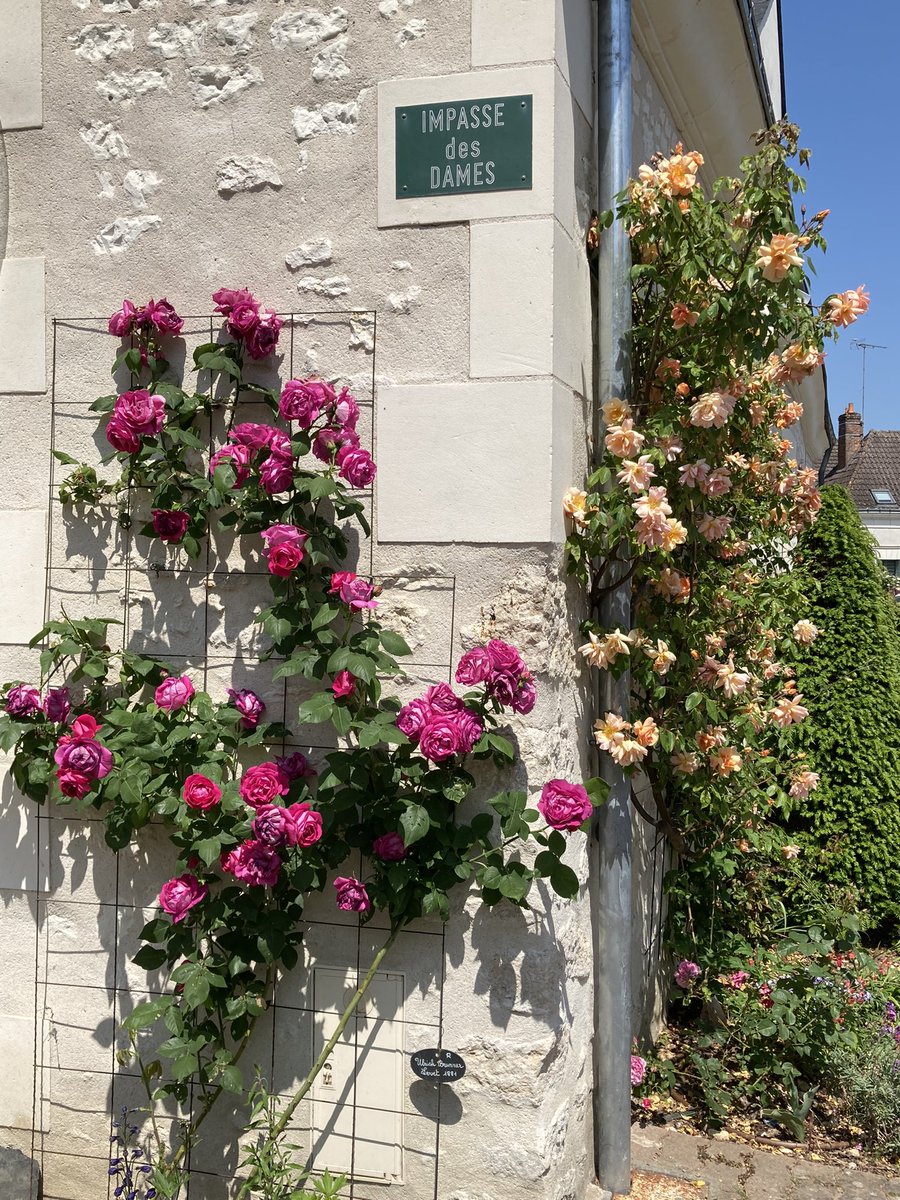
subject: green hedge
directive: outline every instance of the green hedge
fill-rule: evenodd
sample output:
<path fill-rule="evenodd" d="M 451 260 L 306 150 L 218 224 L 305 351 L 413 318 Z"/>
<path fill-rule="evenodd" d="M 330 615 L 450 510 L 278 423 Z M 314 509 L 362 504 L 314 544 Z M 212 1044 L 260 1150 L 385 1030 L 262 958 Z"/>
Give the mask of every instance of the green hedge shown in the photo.
<path fill-rule="evenodd" d="M 803 649 L 797 667 L 797 682 L 811 715 L 800 728 L 800 739 L 814 769 L 821 775 L 819 787 L 800 805 L 790 820 L 811 872 L 825 883 L 859 889 L 861 906 L 878 923 L 896 923 L 900 915 L 900 641 L 896 602 L 888 595 L 886 573 L 874 553 L 874 544 L 846 490 L 835 486 L 823 489 L 823 506 L 817 523 L 798 541 L 797 566 L 813 578 L 808 616 L 822 632 L 812 645 Z"/>

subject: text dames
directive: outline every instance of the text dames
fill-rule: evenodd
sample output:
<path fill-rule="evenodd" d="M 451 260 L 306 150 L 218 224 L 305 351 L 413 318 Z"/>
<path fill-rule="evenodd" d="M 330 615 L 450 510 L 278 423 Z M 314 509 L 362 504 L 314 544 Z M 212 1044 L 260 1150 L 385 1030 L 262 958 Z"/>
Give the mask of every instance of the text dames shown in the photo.
<path fill-rule="evenodd" d="M 453 134 L 444 146 L 448 166 L 433 165 L 430 170 L 430 186 L 432 190 L 489 186 L 495 182 L 495 162 L 481 159 L 481 144 L 479 139 L 459 135 L 463 130 L 467 135 L 479 129 L 504 128 L 504 102 L 477 102 L 456 106 L 451 105 L 423 110 L 421 117 L 423 133 Z"/>

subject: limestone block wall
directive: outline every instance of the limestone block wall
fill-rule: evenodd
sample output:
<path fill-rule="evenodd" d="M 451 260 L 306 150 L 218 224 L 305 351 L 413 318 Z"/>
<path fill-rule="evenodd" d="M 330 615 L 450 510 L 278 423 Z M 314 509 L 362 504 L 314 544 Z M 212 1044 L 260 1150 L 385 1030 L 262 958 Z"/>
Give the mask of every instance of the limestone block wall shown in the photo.
<path fill-rule="evenodd" d="M 464 647 L 488 635 L 516 640 L 540 681 L 540 704 L 514 727 L 527 786 L 589 770 L 572 605 L 561 573 L 559 495 L 583 470 L 591 358 L 589 281 L 582 246 L 590 210 L 592 74 L 589 0 L 537 5 L 521 0 L 348 0 L 341 5 L 208 0 L 31 0 L 27 19 L 7 0 L 0 7 L 0 40 L 16 70 L 0 90 L 0 117 L 9 182 L 7 251 L 0 273 L 0 447 L 11 468 L 2 502 L 0 676 L 28 679 L 37 666 L 27 643 L 51 603 L 128 619 L 121 636 L 203 673 L 213 691 L 261 678 L 242 674 L 253 652 L 243 632 L 258 604 L 253 581 L 229 578 L 226 592 L 153 572 L 149 544 L 88 537 L 51 502 L 50 440 L 85 457 L 101 453 L 83 407 L 106 390 L 113 349 L 101 322 L 123 299 L 167 295 L 182 313 L 206 315 L 215 287 L 245 285 L 284 314 L 334 314 L 294 320 L 282 372 L 317 372 L 350 384 L 370 409 L 369 433 L 380 468 L 373 501 L 375 573 L 391 582 L 387 605 L 415 648 L 417 683 L 446 677 Z M 301 1114 L 296 1139 L 334 1168 L 356 1167 L 356 1200 L 393 1190 L 416 1199 L 580 1198 L 590 1173 L 590 920 L 586 899 L 563 905 L 539 893 L 532 913 L 483 913 L 462 895 L 445 936 L 429 922 L 409 934 L 385 969 L 356 1039 L 372 1036 L 383 1067 L 357 1071 L 356 1130 L 343 1119 L 325 1136 L 320 1098 Z M 0 1142 L 41 1161 L 47 1200 L 105 1196 L 110 1108 L 139 1100 L 134 1077 L 115 1063 L 115 1022 L 154 982 L 127 962 L 128 949 L 171 866 L 163 840 L 151 829 L 137 850 L 111 855 L 95 823 L 21 805 L 6 781 L 1 798 L 0 881 L 4 928 L 0 1034 L 7 1074 L 0 1105 Z M 443 79 L 502 95 L 500 71 L 542 100 L 533 153 L 543 183 L 524 211 L 503 205 L 402 225 L 379 211 L 379 86 L 395 80 Z M 284 981 L 256 1053 L 286 1092 L 328 1027 L 343 989 L 378 946 L 377 933 L 336 922 L 331 906 L 312 911 L 306 965 Z M 192 1161 L 190 1200 L 221 1198 L 235 1161 L 235 1114 L 222 1113 Z M 434 1040 L 436 1027 L 469 1064 L 466 1079 L 437 1101 L 408 1074 L 407 1053 Z M 192 604 L 211 605 L 213 636 L 195 645 Z M 570 861 L 586 879 L 585 840 L 573 838 Z M 127 588 L 116 571 L 128 552 L 134 569 Z M 187 324 L 187 352 L 205 328 L 202 320 Z M 218 660 L 237 654 L 234 681 Z"/>

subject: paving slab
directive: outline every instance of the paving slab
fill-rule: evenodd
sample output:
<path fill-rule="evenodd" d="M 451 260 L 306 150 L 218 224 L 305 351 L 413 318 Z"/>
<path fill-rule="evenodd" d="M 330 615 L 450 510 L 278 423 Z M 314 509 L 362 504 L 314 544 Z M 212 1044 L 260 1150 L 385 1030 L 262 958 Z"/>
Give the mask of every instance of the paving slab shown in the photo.
<path fill-rule="evenodd" d="M 666 1127 L 635 1125 L 632 1131 L 632 1160 L 636 1172 L 655 1172 L 707 1185 L 704 1190 L 685 1191 L 683 1195 L 708 1200 L 893 1200 L 900 1195 L 900 1177 L 885 1176 L 850 1166 L 844 1167 L 802 1159 L 789 1152 L 769 1152 L 736 1142 L 694 1136 Z M 672 1193 L 673 1200 L 681 1200 L 678 1191 Z M 649 1200 L 657 1200 L 652 1192 L 647 1192 Z M 666 1193 L 662 1192 L 659 1200 L 668 1200 Z M 643 1200 L 643 1192 L 634 1192 Z"/>

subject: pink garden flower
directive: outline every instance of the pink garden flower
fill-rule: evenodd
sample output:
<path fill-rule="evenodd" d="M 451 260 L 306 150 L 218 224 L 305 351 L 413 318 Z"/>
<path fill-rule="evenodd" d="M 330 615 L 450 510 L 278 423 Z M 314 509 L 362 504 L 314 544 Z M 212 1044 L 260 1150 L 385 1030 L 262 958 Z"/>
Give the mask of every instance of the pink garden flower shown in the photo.
<path fill-rule="evenodd" d="M 167 510 L 153 509 L 152 514 L 152 523 L 154 531 L 163 542 L 175 544 L 181 542 L 185 535 L 190 522 L 190 513 L 179 510 Z"/>
<path fill-rule="evenodd" d="M 367 912 L 371 907 L 371 901 L 364 885 L 354 877 L 338 877 L 333 881 L 336 889 L 336 904 L 339 909 L 344 911 Z"/>
<path fill-rule="evenodd" d="M 674 981 L 676 985 L 684 989 L 690 988 L 694 982 L 698 979 L 701 974 L 701 969 L 699 965 L 689 960 L 684 959 L 679 962 L 674 973 Z"/>
<path fill-rule="evenodd" d="M 195 694 L 195 689 L 187 674 L 179 677 L 169 676 L 156 688 L 154 699 L 158 708 L 171 713 L 176 712 L 188 704 Z"/>
<path fill-rule="evenodd" d="M 41 701 L 39 689 L 30 685 L 19 684 L 9 689 L 5 701 L 5 707 L 10 716 L 17 717 L 27 716 L 41 709 Z"/>
<path fill-rule="evenodd" d="M 304 847 L 309 847 L 321 839 L 323 831 L 323 819 L 321 814 L 312 809 L 308 802 L 299 802 L 291 805 L 289 811 L 294 822 L 296 833 L 295 844 Z"/>
<path fill-rule="evenodd" d="M 191 873 L 185 873 L 180 876 L 171 879 L 164 884 L 159 895 L 160 907 L 174 918 L 174 924 L 182 921 L 190 910 L 204 900 L 208 894 L 208 888 Z"/>
<path fill-rule="evenodd" d="M 287 420 L 296 421 L 301 429 L 308 430 L 322 414 L 330 411 L 336 399 L 333 387 L 327 381 L 312 378 L 304 380 L 290 380 L 285 384 L 281 394 L 279 409 L 280 415 Z"/>
<path fill-rule="evenodd" d="M 291 781 L 281 767 L 276 762 L 267 762 L 247 768 L 239 783 L 239 793 L 246 803 L 256 810 L 267 804 L 272 804 L 278 796 L 287 795 Z"/>
<path fill-rule="evenodd" d="M 193 809 L 205 811 L 219 803 L 221 799 L 221 790 L 212 780 L 201 774 L 190 774 L 183 785 L 182 796 L 186 804 Z"/>
<path fill-rule="evenodd" d="M 161 431 L 165 423 L 165 399 L 162 395 L 152 394 L 145 388 L 119 394 L 115 401 L 113 411 L 113 420 L 130 428 L 135 435 L 144 436 L 153 436 Z"/>
<path fill-rule="evenodd" d="M 241 715 L 240 724 L 244 729 L 251 731 L 256 728 L 262 715 L 265 711 L 266 705 L 254 691 L 245 688 L 238 690 L 229 688 L 227 692 L 229 699 Z"/>
<path fill-rule="evenodd" d="M 222 868 L 238 880 L 250 886 L 273 887 L 278 883 L 282 860 L 274 847 L 258 840 L 251 839 L 246 841 L 227 854 L 222 861 Z"/>
<path fill-rule="evenodd" d="M 332 690 L 334 695 L 337 699 L 349 697 L 354 693 L 356 685 L 356 680 L 352 673 L 348 670 L 342 670 L 336 676 L 332 685 Z"/>
<path fill-rule="evenodd" d="M 396 831 L 381 835 L 373 840 L 372 853 L 383 861 L 389 862 L 400 861 L 407 855 L 407 849 L 401 836 Z"/>
<path fill-rule="evenodd" d="M 547 782 L 542 789 L 541 797 L 537 805 L 538 810 L 551 828 L 561 831 L 575 831 L 591 816 L 593 809 L 589 796 L 583 786 L 560 779 L 554 779 Z"/>
<path fill-rule="evenodd" d="M 643 1057 L 636 1055 L 631 1055 L 630 1064 L 630 1073 L 631 1083 L 633 1087 L 640 1086 L 643 1082 L 646 1073 L 647 1065 L 646 1061 Z"/>

